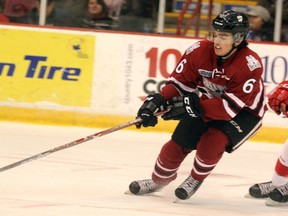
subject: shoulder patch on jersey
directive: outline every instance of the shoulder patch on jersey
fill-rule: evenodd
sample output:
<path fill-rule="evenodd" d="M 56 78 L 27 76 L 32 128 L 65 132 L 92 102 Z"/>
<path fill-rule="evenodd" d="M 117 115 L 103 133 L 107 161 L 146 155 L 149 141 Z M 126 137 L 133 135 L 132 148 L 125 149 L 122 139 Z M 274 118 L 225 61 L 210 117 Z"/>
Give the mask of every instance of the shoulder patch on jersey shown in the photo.
<path fill-rule="evenodd" d="M 187 55 L 193 51 L 195 49 L 199 48 L 200 46 L 200 42 L 199 41 L 195 43 L 189 47 L 186 51 L 186 55 Z"/>
<path fill-rule="evenodd" d="M 254 56 L 250 55 L 248 56 L 246 56 L 247 64 L 247 65 L 250 70 L 251 71 L 255 70 L 257 68 L 261 68 L 261 64 L 260 63 Z"/>

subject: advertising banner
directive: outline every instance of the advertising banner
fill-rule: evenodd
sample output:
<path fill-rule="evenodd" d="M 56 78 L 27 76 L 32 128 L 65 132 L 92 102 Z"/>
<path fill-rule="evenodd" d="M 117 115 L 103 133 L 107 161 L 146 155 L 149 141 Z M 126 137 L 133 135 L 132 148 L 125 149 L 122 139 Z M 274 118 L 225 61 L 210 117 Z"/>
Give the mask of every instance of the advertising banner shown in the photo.
<path fill-rule="evenodd" d="M 138 109 L 147 95 L 159 92 L 164 85 L 169 75 L 177 66 L 178 62 L 185 50 L 200 39 L 172 37 L 143 35 L 99 34 L 96 39 L 102 43 L 97 43 L 96 53 L 97 65 L 95 71 L 96 77 L 102 77 L 101 82 L 95 83 L 95 97 L 93 97 L 95 105 L 93 106 L 98 112 L 105 113 L 105 112 L 126 115 L 135 115 Z M 260 56 L 263 66 L 263 77 L 265 88 L 265 93 L 266 97 L 281 81 L 288 79 L 288 46 L 283 44 L 261 43 L 249 42 L 248 46 Z M 288 123 L 284 118 L 275 118 L 275 114 L 269 110 L 267 115 L 268 119 L 264 123 L 272 126 L 278 125 L 286 126 Z M 104 47 L 108 42 L 111 46 L 110 48 Z M 105 77 L 102 76 L 105 72 Z"/>
<path fill-rule="evenodd" d="M 95 37 L 61 33 L 33 31 L 26 31 L 14 29 L 0 29 L 0 38 L 2 42 L 0 49 L 1 54 L 0 61 L 0 101 L 9 102 L 42 103 L 60 105 L 89 107 L 91 103 L 91 96 L 93 73 L 94 51 Z"/>

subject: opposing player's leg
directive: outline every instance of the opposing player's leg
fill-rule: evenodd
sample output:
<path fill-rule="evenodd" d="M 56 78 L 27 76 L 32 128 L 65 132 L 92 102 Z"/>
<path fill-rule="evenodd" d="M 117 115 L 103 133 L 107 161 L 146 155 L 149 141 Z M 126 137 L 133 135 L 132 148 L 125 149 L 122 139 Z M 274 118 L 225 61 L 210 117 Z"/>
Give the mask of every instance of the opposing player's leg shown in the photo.
<path fill-rule="evenodd" d="M 276 163 L 273 175 L 272 177 L 272 181 L 260 183 L 254 185 L 249 188 L 249 193 L 250 197 L 257 198 L 266 198 L 270 197 L 270 203 L 277 202 L 278 199 L 282 202 L 283 199 L 280 197 L 285 197 L 286 189 L 285 185 L 288 185 L 288 140 L 286 140 L 285 144 L 282 149 Z M 271 198 L 270 196 L 271 193 Z"/>
<path fill-rule="evenodd" d="M 281 151 L 277 160 L 272 178 L 272 182 L 276 187 L 281 186 L 282 186 L 288 183 L 288 139 L 287 139 Z"/>
<path fill-rule="evenodd" d="M 282 149 L 278 158 L 275 166 L 275 170 L 273 174 L 272 181 L 273 185 L 277 187 L 269 193 L 269 200 L 267 200 L 266 205 L 275 206 L 286 204 L 288 207 L 288 141 L 287 139 Z"/>

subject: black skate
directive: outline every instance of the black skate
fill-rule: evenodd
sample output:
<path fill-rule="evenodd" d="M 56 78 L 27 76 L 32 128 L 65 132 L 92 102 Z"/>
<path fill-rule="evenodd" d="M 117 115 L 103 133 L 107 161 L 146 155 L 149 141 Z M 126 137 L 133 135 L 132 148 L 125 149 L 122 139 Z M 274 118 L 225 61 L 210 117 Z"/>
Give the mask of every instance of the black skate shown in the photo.
<path fill-rule="evenodd" d="M 285 203 L 287 202 L 288 204 L 288 184 L 281 186 L 276 188 L 269 193 L 269 198 L 274 201 L 276 202 Z"/>
<path fill-rule="evenodd" d="M 193 179 L 191 175 L 175 190 L 175 193 L 176 197 L 182 200 L 185 200 L 190 198 L 198 189 L 202 183 L 204 181 L 200 181 Z"/>
<path fill-rule="evenodd" d="M 270 192 L 275 189 L 275 185 L 274 187 L 271 181 L 267 182 L 265 182 L 257 184 L 254 185 L 249 188 L 249 195 L 255 198 L 268 198 Z"/>
<path fill-rule="evenodd" d="M 156 183 L 151 179 L 147 179 L 143 180 L 133 181 L 129 186 L 129 190 L 132 194 L 139 195 L 156 192 L 160 191 L 166 185 L 162 184 L 158 184 Z"/>

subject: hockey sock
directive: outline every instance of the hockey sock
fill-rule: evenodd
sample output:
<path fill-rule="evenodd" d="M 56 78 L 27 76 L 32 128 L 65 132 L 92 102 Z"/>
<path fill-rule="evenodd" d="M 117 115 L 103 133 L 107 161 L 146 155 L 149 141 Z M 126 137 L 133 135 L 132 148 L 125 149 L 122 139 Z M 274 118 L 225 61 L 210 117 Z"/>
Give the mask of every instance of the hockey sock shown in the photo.
<path fill-rule="evenodd" d="M 168 184 L 170 182 L 176 179 L 177 175 L 177 171 L 179 167 L 185 158 L 191 151 L 191 150 L 186 149 L 177 145 L 172 139 L 166 143 L 162 148 L 158 157 L 155 164 L 154 171 L 152 174 L 152 178 L 155 182 L 160 183 Z"/>
<path fill-rule="evenodd" d="M 281 152 L 280 151 L 280 155 L 277 160 L 275 167 L 275 171 L 272 178 L 272 182 L 274 186 L 278 187 L 288 183 L 288 140 L 286 140 L 285 144 Z"/>
<path fill-rule="evenodd" d="M 203 181 L 212 171 L 217 164 L 220 159 L 225 151 L 226 147 L 229 143 L 229 140 L 227 136 L 221 131 L 217 129 L 213 128 L 209 128 L 202 136 L 197 146 L 197 150 L 194 162 L 194 166 L 191 172 L 192 177 L 197 180 L 199 181 Z"/>

